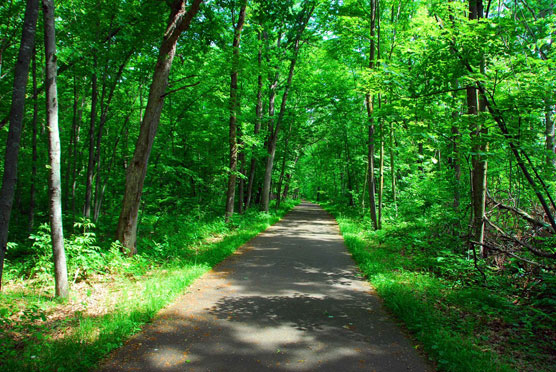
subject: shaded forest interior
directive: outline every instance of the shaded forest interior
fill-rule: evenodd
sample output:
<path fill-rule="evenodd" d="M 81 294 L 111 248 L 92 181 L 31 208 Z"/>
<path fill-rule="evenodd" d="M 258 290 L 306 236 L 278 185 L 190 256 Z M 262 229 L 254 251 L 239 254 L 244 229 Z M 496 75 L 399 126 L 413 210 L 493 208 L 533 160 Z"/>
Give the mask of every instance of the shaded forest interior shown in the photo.
<path fill-rule="evenodd" d="M 392 312 L 405 323 L 440 371 L 491 370 L 550 371 L 556 363 L 556 201 L 556 105 L 555 4 L 549 0 L 285 0 L 273 1 L 251 0 L 104 0 L 4 0 L 0 6 L 0 148 L 3 155 L 0 200 L 0 334 L 1 369 L 91 368 L 196 278 L 293 207 L 301 197 L 320 203 L 337 218 L 351 253 Z M 81 361 L 59 358 L 77 343 L 87 349 Z M 145 305 L 129 300 L 129 293 L 152 299 Z M 136 310 L 136 320 L 121 309 Z"/>

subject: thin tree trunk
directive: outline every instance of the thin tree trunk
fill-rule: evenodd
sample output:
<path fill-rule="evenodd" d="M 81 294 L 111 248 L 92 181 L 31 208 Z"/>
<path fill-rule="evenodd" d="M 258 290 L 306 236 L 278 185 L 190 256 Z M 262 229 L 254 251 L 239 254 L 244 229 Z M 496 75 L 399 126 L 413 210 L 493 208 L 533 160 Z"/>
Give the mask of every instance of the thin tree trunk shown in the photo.
<path fill-rule="evenodd" d="M 280 175 L 277 187 L 277 200 L 276 209 L 278 209 L 280 205 L 282 189 L 285 173 L 287 161 L 287 158 L 289 150 L 289 141 L 291 137 L 292 127 L 292 122 L 290 121 L 288 130 L 288 134 L 285 141 L 284 148 L 284 152 L 282 160 Z"/>
<path fill-rule="evenodd" d="M 226 202 L 225 221 L 229 222 L 233 215 L 235 193 L 237 174 L 238 149 L 237 140 L 237 121 L 238 99 L 237 95 L 238 87 L 239 53 L 239 48 L 241 36 L 241 32 L 245 21 L 245 16 L 247 1 L 244 0 L 240 12 L 238 21 L 234 28 L 234 32 L 232 64 L 230 91 L 230 110 L 229 133 L 229 144 L 230 152 L 229 175 Z"/>
<path fill-rule="evenodd" d="M 486 257 L 487 253 L 483 244 L 484 240 L 485 210 L 487 178 L 487 161 L 484 154 L 488 151 L 488 146 L 485 139 L 487 132 L 486 127 L 480 122 L 481 118 L 478 115 L 479 111 L 484 112 L 486 108 L 483 95 L 479 98 L 478 89 L 474 86 L 469 86 L 466 88 L 467 94 L 467 99 L 468 113 L 473 121 L 471 129 L 472 153 L 471 159 L 472 165 L 472 174 L 471 178 L 472 184 L 472 203 L 473 211 L 472 230 L 473 240 L 479 243 L 479 247 L 481 256 Z M 482 18 L 483 12 L 482 0 L 469 0 L 469 19 L 474 20 Z M 481 62 L 481 72 L 484 72 L 484 62 Z"/>
<path fill-rule="evenodd" d="M 390 150 L 390 160 L 391 176 L 391 180 L 392 198 L 395 210 L 397 216 L 397 200 L 396 179 L 395 156 L 394 149 L 395 151 L 394 134 L 394 124 L 391 122 L 389 134 Z"/>
<path fill-rule="evenodd" d="M 79 145 L 80 141 L 80 134 L 82 119 L 82 117 L 85 100 L 84 94 L 81 94 L 81 98 L 80 107 L 78 108 L 75 125 L 72 125 L 72 131 L 75 131 L 73 135 L 74 137 L 74 143 L 72 161 L 71 184 L 71 199 L 72 221 L 72 226 L 76 219 L 77 210 L 76 205 L 77 176 L 79 172 L 78 169 L 78 164 L 81 170 L 82 165 L 81 163 L 82 155 L 82 151 Z"/>
<path fill-rule="evenodd" d="M 64 246 L 62 218 L 61 171 L 60 154 L 61 153 L 58 123 L 58 104 L 56 78 L 56 52 L 54 14 L 54 5 L 53 0 L 42 0 L 44 21 L 46 73 L 45 89 L 46 93 L 46 103 L 50 167 L 49 187 L 50 189 L 50 207 L 51 211 L 50 215 L 51 233 L 54 260 L 55 276 L 55 293 L 57 297 L 67 298 L 69 293 L 69 286 L 67 276 L 67 270 Z"/>
<path fill-rule="evenodd" d="M 106 173 L 109 175 L 115 162 L 117 150 L 118 145 L 121 138 L 123 137 L 125 138 L 124 134 L 127 129 L 128 124 L 131 116 L 133 112 L 133 108 L 129 113 L 127 117 L 126 117 L 114 144 L 112 150 L 112 155 L 109 163 L 106 168 Z M 98 202 L 99 203 L 95 202 L 95 210 L 94 212 L 96 216 L 99 216 L 102 205 L 103 197 L 105 193 L 108 183 L 108 178 L 104 178 L 102 186 L 99 189 Z"/>
<path fill-rule="evenodd" d="M 554 116 L 554 109 L 556 108 L 549 105 L 547 105 L 545 112 L 545 128 L 546 142 L 547 156 L 546 161 L 549 168 L 550 173 L 553 175 L 556 168 L 556 140 Z"/>
<path fill-rule="evenodd" d="M 374 163 L 374 151 L 375 132 L 374 117 L 373 118 L 374 111 L 373 98 L 369 92 L 365 95 L 368 120 L 368 152 L 367 156 L 368 160 L 368 181 L 367 179 L 369 198 L 369 203 L 371 219 L 374 230 L 378 229 L 378 225 L 375 196 L 376 188 L 376 183 L 374 173 L 375 168 Z M 371 13 L 370 32 L 370 44 L 369 65 L 369 69 L 373 71 L 375 64 L 375 32 L 377 12 L 377 4 L 378 0 L 370 0 Z"/>
<path fill-rule="evenodd" d="M 254 131 L 254 135 L 255 137 L 259 134 L 261 126 L 263 110 L 262 101 L 263 78 L 262 77 L 262 58 L 261 33 L 259 30 L 257 33 L 259 47 L 258 48 L 258 83 L 257 94 L 256 115 L 256 119 Z M 249 208 L 251 203 L 253 191 L 253 186 L 255 178 L 257 158 L 253 150 L 252 152 L 250 166 L 247 189 L 247 194 L 246 198 L 245 207 L 247 209 Z"/>
<path fill-rule="evenodd" d="M 243 147 L 243 142 L 240 137 L 238 144 L 240 147 L 240 151 L 238 156 L 238 160 L 240 164 L 240 171 L 241 177 L 238 183 L 238 214 L 244 214 L 245 190 L 245 153 Z"/>
<path fill-rule="evenodd" d="M 90 218 L 91 214 L 92 190 L 94 171 L 95 141 L 96 109 L 98 98 L 98 91 L 97 82 L 98 80 L 96 71 L 97 65 L 97 61 L 95 56 L 94 61 L 94 71 L 91 79 L 92 89 L 92 93 L 90 123 L 88 138 L 89 147 L 88 160 L 86 183 L 85 201 L 84 205 L 83 214 L 85 218 Z"/>
<path fill-rule="evenodd" d="M 34 227 L 34 222 L 36 202 L 36 186 L 37 164 L 38 157 L 37 150 L 37 140 L 38 102 L 37 77 L 36 54 L 36 46 L 33 54 L 32 67 L 33 100 L 32 136 L 32 163 L 31 180 L 30 195 L 29 214 L 28 231 L 31 233 Z"/>
<path fill-rule="evenodd" d="M 188 29 L 193 18 L 198 11 L 203 0 L 194 0 L 189 9 L 185 10 L 185 0 L 175 0 L 172 5 L 168 25 L 160 48 L 157 62 L 153 76 L 148 99 L 133 158 L 127 169 L 125 191 L 116 236 L 130 256 L 136 253 L 136 241 L 139 207 L 150 154 L 159 123 L 170 71 L 175 54 L 177 41 L 181 33 Z"/>
<path fill-rule="evenodd" d="M 35 43 L 35 34 L 38 15 L 38 0 L 27 0 L 23 24 L 23 28 L 18 58 L 15 67 L 12 97 L 11 108 L 9 116 L 9 130 L 6 145 L 2 186 L 0 190 L 0 291 L 3 271 L 4 260 L 7 246 L 9 226 L 16 184 L 17 184 L 17 167 L 24 113 L 25 97 L 26 87 L 28 79 L 29 67 L 32 56 Z"/>
<path fill-rule="evenodd" d="M 284 188 L 283 197 L 282 195 L 283 200 L 286 200 L 287 199 L 289 194 L 290 184 L 292 178 L 293 172 L 299 159 L 299 155 L 298 154 L 295 158 L 293 165 L 293 169 L 289 171 L 286 175 L 286 179 Z"/>
<path fill-rule="evenodd" d="M 101 100 L 101 114 L 98 127 L 96 139 L 95 159 L 93 166 L 95 169 L 95 187 L 93 216 L 93 220 L 96 224 L 100 215 L 103 191 L 101 193 L 102 177 L 102 169 L 101 145 L 104 132 L 104 127 L 108 119 L 108 113 L 110 105 L 114 95 L 115 90 L 123 74 L 127 62 L 133 53 L 129 52 L 124 58 L 123 62 L 121 63 L 119 67 L 113 83 L 108 94 L 108 97 L 105 102 L 106 82 L 106 74 L 104 79 Z"/>

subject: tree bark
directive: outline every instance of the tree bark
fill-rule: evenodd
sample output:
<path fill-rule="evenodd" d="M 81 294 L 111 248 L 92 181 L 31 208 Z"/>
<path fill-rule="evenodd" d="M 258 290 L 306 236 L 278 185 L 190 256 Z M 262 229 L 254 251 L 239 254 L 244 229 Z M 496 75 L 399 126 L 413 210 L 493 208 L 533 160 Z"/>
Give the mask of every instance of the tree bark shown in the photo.
<path fill-rule="evenodd" d="M 28 79 L 29 67 L 33 52 L 35 41 L 36 26 L 38 17 L 38 0 L 27 0 L 23 24 L 23 28 L 19 52 L 17 62 L 15 67 L 13 87 L 11 107 L 9 117 L 9 130 L 6 145 L 2 186 L 0 190 L 0 291 L 3 271 L 4 260 L 7 247 L 9 225 L 15 190 L 17 182 L 17 167 L 23 121 L 25 100 L 25 92 Z"/>
<path fill-rule="evenodd" d="M 85 200 L 83 212 L 84 217 L 89 219 L 91 215 L 92 191 L 94 168 L 95 146 L 96 109 L 98 98 L 98 80 L 96 71 L 97 65 L 96 57 L 94 57 L 94 71 L 91 79 L 92 89 L 92 93 L 90 123 L 88 138 L 89 148 L 86 181 L 86 185 Z"/>
<path fill-rule="evenodd" d="M 286 177 L 285 183 L 284 190 L 283 194 L 282 199 L 285 200 L 287 199 L 289 194 L 290 184 L 292 178 L 293 172 L 299 159 L 299 155 L 297 155 L 294 160 L 293 169 L 291 170 L 287 173 L 285 179 Z"/>
<path fill-rule="evenodd" d="M 238 21 L 234 28 L 233 51 L 230 90 L 230 103 L 229 138 L 230 157 L 229 168 L 229 175 L 226 202 L 225 221 L 229 223 L 232 216 L 233 216 L 234 206 L 235 191 L 237 175 L 238 148 L 237 139 L 237 121 L 238 99 L 237 95 L 238 87 L 239 53 L 239 49 L 241 37 L 241 33 L 245 20 L 245 16 L 247 0 L 244 0 L 240 12 Z"/>
<path fill-rule="evenodd" d="M 262 76 L 262 58 L 261 33 L 259 30 L 257 34 L 259 47 L 258 48 L 258 79 L 257 94 L 256 115 L 256 119 L 254 131 L 254 135 L 257 136 L 260 131 L 262 120 L 263 109 L 262 102 L 263 79 Z M 249 175 L 248 177 L 247 192 L 245 207 L 247 209 L 249 208 L 251 203 L 253 191 L 253 186 L 255 178 L 256 169 L 257 157 L 253 150 L 251 156 Z"/>
<path fill-rule="evenodd" d="M 556 108 L 549 105 L 547 105 L 545 112 L 545 129 L 546 141 L 547 157 L 546 161 L 549 168 L 551 174 L 554 174 L 554 170 L 556 170 L 556 135 L 554 119 L 554 112 Z"/>
<path fill-rule="evenodd" d="M 56 75 L 56 51 L 54 13 L 54 5 L 53 0 L 42 0 L 43 7 L 44 27 L 45 45 L 46 77 L 45 81 L 46 101 L 50 170 L 49 182 L 50 206 L 51 211 L 50 216 L 52 246 L 53 250 L 55 274 L 55 293 L 57 297 L 67 298 L 69 293 L 69 286 L 67 276 L 67 270 L 64 246 L 62 216 L 61 173 L 60 152 L 61 154 L 58 121 L 58 105 Z"/>
<path fill-rule="evenodd" d="M 110 104 L 113 98 L 115 90 L 121 80 L 125 67 L 132 54 L 130 51 L 124 58 L 118 69 L 108 95 L 108 97 L 105 102 L 106 78 L 106 73 L 104 79 L 101 102 L 101 113 L 96 138 L 95 153 L 95 157 L 93 165 L 95 169 L 95 186 L 93 216 L 93 220 L 96 224 L 100 215 L 103 194 L 102 190 L 102 170 L 103 168 L 101 162 L 102 159 L 101 154 L 101 145 L 104 132 L 104 127 L 108 119 L 108 115 Z M 106 68 L 108 68 L 108 63 Z"/>
<path fill-rule="evenodd" d="M 37 128 L 38 116 L 38 100 L 37 77 L 36 54 L 36 47 L 33 54 L 32 67 L 33 100 L 33 104 L 32 133 L 32 163 L 31 180 L 30 195 L 29 212 L 28 231 L 31 233 L 34 227 L 34 222 L 36 202 L 36 186 L 37 164 L 38 155 L 37 152 L 37 136 L 38 132 Z"/>
<path fill-rule="evenodd" d="M 181 33 L 188 29 L 193 18 L 198 11 L 203 0 L 194 0 L 189 9 L 185 10 L 185 0 L 175 0 L 172 5 L 168 25 L 160 48 L 157 62 L 154 72 L 146 109 L 145 110 L 133 158 L 127 169 L 125 191 L 116 236 L 130 256 L 136 253 L 136 240 L 138 216 L 142 192 L 150 154 L 159 123 L 170 71 L 176 49 L 177 41 Z"/>
<path fill-rule="evenodd" d="M 374 174 L 375 167 L 374 164 L 374 153 L 375 129 L 373 113 L 374 115 L 374 107 L 373 103 L 374 99 L 369 92 L 367 92 L 365 98 L 367 110 L 368 124 L 368 152 L 367 156 L 368 160 L 368 177 L 367 182 L 369 197 L 369 203 L 371 219 L 374 230 L 378 229 L 378 222 L 377 218 L 375 194 L 376 190 L 376 182 Z M 370 0 L 371 13 L 370 28 L 370 41 L 369 64 L 369 69 L 373 71 L 375 64 L 375 32 L 377 11 L 377 4 L 378 0 Z"/>
<path fill-rule="evenodd" d="M 284 148 L 284 153 L 282 158 L 282 162 L 281 166 L 279 179 L 277 187 L 277 194 L 276 209 L 278 209 L 280 205 L 281 199 L 282 187 L 284 179 L 287 162 L 287 158 L 289 150 L 289 142 L 291 134 L 292 127 L 292 123 L 290 122 L 288 133 L 288 134 L 285 141 Z"/>
<path fill-rule="evenodd" d="M 471 158 L 472 166 L 472 174 L 471 178 L 473 218 L 472 223 L 472 230 L 473 240 L 480 243 L 479 246 L 481 256 L 485 257 L 487 253 L 483 244 L 484 240 L 484 226 L 487 180 L 487 162 L 485 153 L 489 150 L 485 138 L 487 132 L 486 128 L 481 122 L 482 118 L 479 116 L 479 112 L 484 112 L 486 108 L 483 95 L 478 93 L 478 89 L 473 85 L 466 88 L 467 94 L 467 99 L 468 113 L 474 122 L 471 124 L 472 148 L 472 154 Z M 482 18 L 483 12 L 482 0 L 469 0 L 469 20 L 477 20 Z M 481 60 L 481 71 L 484 72 L 484 62 Z"/>
<path fill-rule="evenodd" d="M 391 122 L 389 134 L 390 150 L 390 158 L 391 180 L 392 198 L 394 205 L 395 210 L 397 215 L 397 198 L 396 179 L 395 156 L 395 151 L 394 153 L 395 148 L 394 137 L 394 124 Z"/>
<path fill-rule="evenodd" d="M 263 191 L 261 205 L 263 211 L 268 212 L 269 208 L 272 174 L 279 131 L 285 114 L 287 101 L 293 78 L 294 71 L 297 60 L 300 47 L 300 43 L 301 37 L 315 8 L 315 4 L 312 4 L 310 9 L 305 13 L 301 11 L 299 19 L 300 28 L 294 41 L 294 51 L 292 59 L 290 61 L 289 73 L 282 97 L 282 99 L 279 114 L 275 124 L 270 127 L 270 136 L 267 149 L 267 159 L 263 183 Z"/>

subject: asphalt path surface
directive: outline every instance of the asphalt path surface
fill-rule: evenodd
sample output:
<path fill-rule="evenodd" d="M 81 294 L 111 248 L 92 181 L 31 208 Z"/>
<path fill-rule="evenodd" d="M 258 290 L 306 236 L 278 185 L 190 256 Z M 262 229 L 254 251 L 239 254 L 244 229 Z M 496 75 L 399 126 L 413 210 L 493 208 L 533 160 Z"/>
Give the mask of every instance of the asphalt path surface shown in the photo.
<path fill-rule="evenodd" d="M 279 222 L 262 233 L 241 248 L 232 256 L 199 279 L 174 303 L 160 312 L 155 320 L 102 363 L 100 371 L 390 371 L 433 371 L 400 329 L 383 309 L 379 299 L 357 269 L 340 236 L 335 220 L 318 205 L 303 202 Z"/>

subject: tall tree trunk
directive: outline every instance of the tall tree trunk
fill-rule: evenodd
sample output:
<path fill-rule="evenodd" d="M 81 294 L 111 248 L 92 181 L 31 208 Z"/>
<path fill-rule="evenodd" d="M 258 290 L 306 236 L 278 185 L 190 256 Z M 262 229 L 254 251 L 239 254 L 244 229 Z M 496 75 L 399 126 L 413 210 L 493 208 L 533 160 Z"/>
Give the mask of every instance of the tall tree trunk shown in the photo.
<path fill-rule="evenodd" d="M 292 127 L 292 122 L 290 121 L 288 129 L 288 133 L 285 141 L 284 148 L 284 152 L 281 166 L 279 179 L 277 187 L 277 194 L 276 192 L 277 198 L 276 209 L 278 209 L 280 205 L 281 199 L 282 187 L 284 179 L 286 169 L 288 153 L 289 153 L 289 141 L 291 137 Z"/>
<path fill-rule="evenodd" d="M 241 36 L 241 32 L 245 21 L 245 16 L 247 1 L 244 0 L 240 12 L 238 22 L 234 27 L 234 31 L 232 65 L 230 89 L 230 97 L 229 144 L 230 151 L 229 174 L 226 202 L 225 221 L 229 223 L 232 216 L 233 216 L 234 206 L 235 191 L 237 175 L 238 148 L 237 141 L 237 121 L 238 99 L 237 95 L 238 87 L 239 53 L 239 48 Z"/>
<path fill-rule="evenodd" d="M 240 137 L 240 139 L 238 142 L 239 148 L 240 146 L 240 151 L 238 156 L 238 160 L 240 164 L 240 168 L 239 172 L 241 175 L 238 185 L 238 213 L 243 215 L 245 208 L 245 171 L 246 173 L 245 164 L 245 153 L 243 150 L 243 142 Z"/>
<path fill-rule="evenodd" d="M 293 167 L 293 169 L 289 171 L 286 175 L 285 180 L 284 192 L 283 193 L 282 199 L 285 200 L 288 198 L 290 187 L 290 183 L 292 178 L 293 172 L 299 159 L 299 155 L 297 155 L 294 160 Z"/>
<path fill-rule="evenodd" d="M 57 71 L 56 64 L 56 44 L 55 40 L 54 7 L 53 0 L 42 0 L 43 7 L 44 27 L 45 45 L 46 77 L 45 82 L 48 137 L 50 165 L 49 187 L 50 189 L 50 214 L 51 236 L 54 260 L 55 276 L 55 292 L 57 297 L 67 298 L 69 293 L 69 286 L 67 276 L 67 270 L 64 246 L 62 218 L 61 172 L 60 154 L 61 152 L 58 123 L 58 104 L 56 78 Z"/>
<path fill-rule="evenodd" d="M 129 52 L 124 58 L 122 63 L 121 63 L 115 76 L 114 81 L 109 90 L 107 99 L 105 101 L 107 85 L 106 80 L 106 72 L 104 78 L 101 99 L 101 113 L 96 138 L 94 166 L 95 170 L 95 192 L 94 197 L 93 220 L 96 224 L 100 215 L 102 200 L 102 173 L 103 167 L 102 163 L 101 150 L 102 139 L 104 134 L 104 128 L 108 118 L 109 107 L 114 96 L 114 93 L 118 84 L 121 80 L 127 62 L 133 53 Z M 108 63 L 105 69 L 106 71 L 108 68 Z"/>
<path fill-rule="evenodd" d="M 479 243 L 480 252 L 482 257 L 488 255 L 483 244 L 484 239 L 484 225 L 487 179 L 487 162 L 485 154 L 488 150 L 488 146 L 485 137 L 487 133 L 486 127 L 481 123 L 482 118 L 478 116 L 479 111 L 484 112 L 486 108 L 483 96 L 479 97 L 477 88 L 473 85 L 466 88 L 467 98 L 468 113 L 474 122 L 471 124 L 472 148 L 472 154 L 471 158 L 472 166 L 471 184 L 472 192 L 472 207 L 473 211 L 472 230 L 473 240 Z M 483 12 L 482 0 L 469 0 L 469 20 L 477 20 L 482 18 Z M 480 70 L 484 73 L 484 62 L 482 60 Z"/>
<path fill-rule="evenodd" d="M 389 136 L 390 150 L 389 148 L 390 158 L 391 180 L 392 198 L 395 210 L 397 216 L 397 199 L 396 178 L 395 157 L 395 153 L 394 130 L 394 125 L 392 122 L 390 126 Z"/>
<path fill-rule="evenodd" d="M 254 135 L 257 136 L 259 134 L 261 126 L 263 110 L 262 99 L 263 82 L 262 71 L 262 57 L 261 32 L 259 31 L 257 32 L 258 44 L 258 77 L 257 94 L 256 115 L 256 119 L 254 131 Z M 255 149 L 253 149 L 251 157 L 247 188 L 247 194 L 246 198 L 245 207 L 247 209 L 249 208 L 251 203 L 253 191 L 253 186 L 255 178 L 257 157 L 255 154 Z"/>
<path fill-rule="evenodd" d="M 94 170 L 95 144 L 95 139 L 96 113 L 97 109 L 96 109 L 98 98 L 98 80 L 96 71 L 97 65 L 96 57 L 94 57 L 94 71 L 91 79 L 92 89 L 92 93 L 90 123 L 88 138 L 89 148 L 86 181 L 85 203 L 84 204 L 83 214 L 85 218 L 90 218 L 91 214 L 92 193 Z"/>
<path fill-rule="evenodd" d="M 28 231 L 31 233 L 34 227 L 34 222 L 36 202 L 36 186 L 37 164 L 38 157 L 37 150 L 37 138 L 38 132 L 37 128 L 38 116 L 38 100 L 37 77 L 36 54 L 36 46 L 33 54 L 32 67 L 33 100 L 32 135 L 32 163 L 31 180 L 30 195 L 29 212 Z"/>
<path fill-rule="evenodd" d="M 28 79 L 29 67 L 33 52 L 35 41 L 35 34 L 38 15 L 38 0 L 27 0 L 23 24 L 22 34 L 18 58 L 15 67 L 8 135 L 6 145 L 2 186 L 0 190 L 0 291 L 3 271 L 4 260 L 7 246 L 9 226 L 16 184 L 17 184 L 17 167 L 23 121 L 25 100 L 25 92 Z"/>
<path fill-rule="evenodd" d="M 175 53 L 177 41 L 181 33 L 188 29 L 193 18 L 198 11 L 203 0 L 194 0 L 189 9 L 185 10 L 185 0 L 175 0 L 171 7 L 171 12 L 167 28 L 162 42 L 149 93 L 148 100 L 132 160 L 127 169 L 125 191 L 116 236 L 130 256 L 136 253 L 136 240 L 138 216 L 142 192 L 150 154 L 160 119 L 165 94 L 168 83 L 168 78 Z"/>
<path fill-rule="evenodd" d="M 73 115 L 71 136 L 72 140 L 70 145 L 68 171 L 67 179 L 68 179 L 71 185 L 71 195 L 72 227 L 76 219 L 76 201 L 75 199 L 77 183 L 77 171 L 80 135 L 80 127 L 84 103 L 84 95 L 79 96 L 76 77 L 74 74 L 74 90 Z M 69 192 L 69 188 L 65 189 Z"/>
<path fill-rule="evenodd" d="M 352 159 L 351 158 L 350 147 L 348 141 L 347 130 L 348 129 L 344 128 L 344 143 L 346 154 L 346 161 L 347 183 L 347 189 L 349 196 L 349 206 L 353 206 L 354 204 L 353 193 L 353 184 L 351 168 Z"/>
<path fill-rule="evenodd" d="M 367 181 L 369 197 L 369 203 L 371 219 L 374 230 L 378 229 L 378 224 L 376 208 L 376 182 L 374 174 L 375 169 L 374 160 L 374 154 L 375 150 L 374 146 L 375 136 L 374 111 L 374 99 L 368 91 L 365 97 L 367 110 L 368 124 L 368 152 L 367 156 L 368 160 L 368 177 Z M 375 34 L 377 11 L 377 4 L 378 0 L 370 0 L 371 13 L 370 28 L 370 41 L 369 64 L 369 69 L 373 71 L 375 64 Z"/>
<path fill-rule="evenodd" d="M 300 28 L 294 41 L 294 51 L 293 56 L 290 61 L 289 73 L 282 97 L 280 109 L 275 125 L 271 126 L 267 152 L 267 159 L 263 181 L 262 208 L 263 211 L 268 212 L 269 208 L 272 174 L 279 131 L 285 114 L 287 101 L 293 78 L 294 71 L 297 60 L 300 47 L 300 41 L 303 33 L 311 17 L 316 5 L 314 2 L 306 12 L 302 10 L 299 15 L 298 22 Z"/>
<path fill-rule="evenodd" d="M 260 195 L 260 200 L 261 210 L 268 211 L 270 189 L 270 185 L 272 178 L 272 165 L 269 169 L 269 162 L 273 162 L 273 157 L 270 161 L 270 155 L 272 152 L 272 139 L 274 134 L 275 120 L 275 109 L 276 91 L 278 86 L 280 73 L 279 69 L 279 65 L 274 67 L 275 70 L 274 77 L 269 88 L 268 125 L 269 136 L 265 143 L 265 147 L 267 151 L 267 162 L 265 168 L 265 172 L 263 176 L 263 185 L 262 192 Z M 280 33 L 277 40 L 277 47 L 279 50 L 282 35 Z M 268 186 L 266 183 L 268 180 Z"/>

